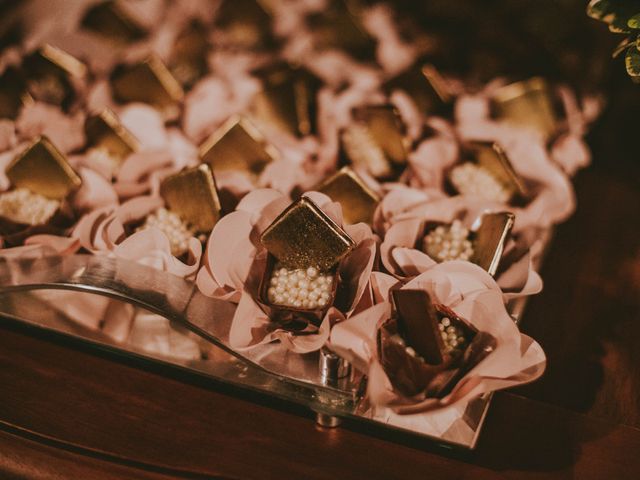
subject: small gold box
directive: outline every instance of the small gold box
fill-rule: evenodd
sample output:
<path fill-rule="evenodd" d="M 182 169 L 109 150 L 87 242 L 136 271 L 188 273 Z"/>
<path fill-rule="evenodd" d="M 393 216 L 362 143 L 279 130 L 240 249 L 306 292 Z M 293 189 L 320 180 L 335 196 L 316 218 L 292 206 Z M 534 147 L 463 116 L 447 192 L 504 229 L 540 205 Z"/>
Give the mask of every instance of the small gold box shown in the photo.
<path fill-rule="evenodd" d="M 404 165 L 407 159 L 408 149 L 407 140 L 405 134 L 405 128 L 398 111 L 393 105 L 371 105 L 373 106 L 357 107 L 353 110 L 353 115 L 356 122 L 361 122 L 365 124 L 382 149 L 389 160 L 396 165 Z"/>
<path fill-rule="evenodd" d="M 308 198 L 303 196 L 292 204 L 274 220 L 272 224 L 262 233 L 260 241 L 263 245 L 284 267 L 298 269 L 313 267 L 317 268 L 321 271 L 329 271 L 356 246 L 354 242 L 347 233 L 332 220 L 314 203 Z"/>
<path fill-rule="evenodd" d="M 181 86 L 157 55 L 153 55 L 142 62 L 130 65 L 121 65 L 114 70 L 111 78 L 111 82 L 114 98 L 120 102 L 142 102 L 150 104 L 163 111 L 170 109 L 183 99 L 184 92 Z"/>
<path fill-rule="evenodd" d="M 307 17 L 307 23 L 314 37 L 314 45 L 320 50 L 344 50 L 360 60 L 374 60 L 376 52 L 376 43 L 364 27 L 361 20 L 362 14 L 359 2 L 352 0 L 332 0 L 322 12 L 312 14 Z"/>
<path fill-rule="evenodd" d="M 448 86 L 434 66 L 429 64 L 425 64 L 418 62 L 410 68 L 396 76 L 388 80 L 385 84 L 386 90 L 390 93 L 396 90 L 401 90 L 407 93 L 414 101 L 420 112 L 426 115 L 434 114 L 441 112 L 444 108 L 452 103 L 453 98 Z"/>
<path fill-rule="evenodd" d="M 263 135 L 247 118 L 233 116 L 200 145 L 200 157 L 204 163 L 209 164 L 214 174 L 226 171 L 238 171 L 243 172 L 253 177 L 261 173 L 267 164 L 273 161 L 279 155 L 274 147 L 267 143 Z"/>
<path fill-rule="evenodd" d="M 475 141 L 468 144 L 468 148 L 471 150 L 478 165 L 484 168 L 489 172 L 511 193 L 512 197 L 517 195 L 521 198 L 527 197 L 527 189 L 524 182 L 514 169 L 504 149 L 497 142 L 487 142 Z"/>
<path fill-rule="evenodd" d="M 171 71 L 175 78 L 185 87 L 191 87 L 208 71 L 207 54 L 209 50 L 208 31 L 205 25 L 197 21 L 191 21 L 180 33 L 177 37 L 168 63 Z"/>
<path fill-rule="evenodd" d="M 99 3 L 87 10 L 81 22 L 81 26 L 102 36 L 115 43 L 124 44 L 140 40 L 146 36 L 146 30 L 136 21 L 120 6 L 118 1 L 112 0 L 108 0 Z"/>
<path fill-rule="evenodd" d="M 355 172 L 352 168 L 345 166 L 337 172 L 326 179 L 314 189 L 329 196 L 332 200 L 341 204 L 344 221 L 348 224 L 353 224 L 362 222 L 372 225 L 373 221 L 374 213 L 381 199 L 374 189 L 365 182 L 362 177 Z"/>
<path fill-rule="evenodd" d="M 406 164 L 409 147 L 409 141 L 405 134 L 405 129 L 398 111 L 393 105 L 384 104 L 382 105 L 372 105 L 354 108 L 352 112 L 354 123 L 344 129 L 341 133 L 341 155 L 343 163 L 352 164 L 355 168 L 365 170 L 377 179 L 388 179 L 394 177 Z"/>
<path fill-rule="evenodd" d="M 202 164 L 197 167 L 186 169 L 164 179 L 160 186 L 160 193 L 165 202 L 168 209 L 178 215 L 186 223 L 200 233 L 209 233 L 221 216 L 221 208 L 214 177 L 208 165 Z"/>
<path fill-rule="evenodd" d="M 49 44 L 45 44 L 24 58 L 22 66 L 27 75 L 27 87 L 31 95 L 38 100 L 68 108 L 76 96 L 74 84 L 87 76 L 88 70 L 85 64 L 66 52 Z"/>
<path fill-rule="evenodd" d="M 268 0 L 224 0 L 216 13 L 215 26 L 224 31 L 225 43 L 232 47 L 251 49 L 268 49 L 274 47 L 276 42 L 271 32 L 272 18 Z"/>
<path fill-rule="evenodd" d="M 4 118 L 13 119 L 17 118 L 22 107 L 28 104 L 33 103 L 33 99 L 29 93 L 27 87 L 27 83 L 23 73 L 14 67 L 8 67 L 0 76 L 0 118 Z"/>
<path fill-rule="evenodd" d="M 77 173 L 70 166 L 65 157 L 50 141 L 46 136 L 37 137 L 24 151 L 21 151 L 6 169 L 6 175 L 14 187 L 24 188 L 48 198 L 58 200 L 62 200 L 81 186 L 81 180 Z"/>
<path fill-rule="evenodd" d="M 139 149 L 139 143 L 132 133 L 121 124 L 115 113 L 108 108 L 98 114 L 89 116 L 86 120 L 85 125 L 85 132 L 89 147 L 103 149 L 107 151 L 109 155 L 121 162 L 129 155 Z"/>
<path fill-rule="evenodd" d="M 258 77 L 262 79 L 264 88 L 256 94 L 250 107 L 251 115 L 258 121 L 266 123 L 297 136 L 305 136 L 315 133 L 316 129 L 315 123 L 317 106 L 317 93 L 321 85 L 321 81 L 311 73 L 301 68 L 297 68 L 286 65 L 278 65 L 265 70 L 255 72 Z"/>
<path fill-rule="evenodd" d="M 557 120 L 548 86 L 545 80 L 539 77 L 529 79 L 504 86 L 495 91 L 492 97 L 492 104 L 494 115 L 499 119 L 513 124 L 517 126 L 529 127 L 538 131 L 547 139 L 553 136 L 557 130 L 558 125 Z"/>

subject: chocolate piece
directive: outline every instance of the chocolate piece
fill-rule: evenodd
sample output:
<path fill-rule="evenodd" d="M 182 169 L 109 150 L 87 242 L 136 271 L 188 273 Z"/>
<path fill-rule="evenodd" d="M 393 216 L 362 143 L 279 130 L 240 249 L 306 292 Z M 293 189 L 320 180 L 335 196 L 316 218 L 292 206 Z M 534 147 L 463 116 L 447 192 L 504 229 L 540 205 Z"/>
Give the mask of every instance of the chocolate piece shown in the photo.
<path fill-rule="evenodd" d="M 504 150 L 498 143 L 492 142 L 484 142 L 477 141 L 468 143 L 468 148 L 473 152 L 476 162 L 488 171 L 511 193 L 512 197 L 516 195 L 522 198 L 526 196 L 527 192 L 525 184 L 521 177 L 517 174 Z"/>
<path fill-rule="evenodd" d="M 436 113 L 443 111 L 445 107 L 451 104 L 453 98 L 446 83 L 434 66 L 418 62 L 410 68 L 390 79 L 385 83 L 385 87 L 390 93 L 396 90 L 402 90 L 408 94 L 414 101 L 420 112 L 426 115 Z"/>
<path fill-rule="evenodd" d="M 445 346 L 438 325 L 438 320 L 436 310 L 427 292 L 422 290 L 402 289 L 391 290 L 397 314 L 398 331 L 410 347 L 428 363 L 432 365 L 437 365 L 443 362 Z"/>
<path fill-rule="evenodd" d="M 82 20 L 81 25 L 85 28 L 90 30 L 106 38 L 115 43 L 128 43 L 142 39 L 146 35 L 146 31 L 142 26 L 123 10 L 118 1 L 110 0 L 98 4 L 90 8 L 85 14 Z"/>
<path fill-rule="evenodd" d="M 138 140 L 122 125 L 116 115 L 110 109 L 105 109 L 99 114 L 89 116 L 85 123 L 85 133 L 90 147 L 104 150 L 112 157 L 121 162 L 129 155 L 134 152 L 139 148 Z"/>
<path fill-rule="evenodd" d="M 345 231 L 336 224 L 316 205 L 308 198 L 303 196 L 281 213 L 261 235 L 261 241 L 265 248 L 287 268 L 298 268 L 305 269 L 309 267 L 314 267 L 321 271 L 327 271 L 331 269 L 354 248 L 355 244 Z"/>
<path fill-rule="evenodd" d="M 253 176 L 260 174 L 265 166 L 276 158 L 278 154 L 274 147 L 268 144 L 257 128 L 245 117 L 232 117 L 206 140 L 200 147 L 200 156 L 203 162 L 209 164 L 214 174 L 226 171 L 241 171 Z"/>
<path fill-rule="evenodd" d="M 496 274 L 508 238 L 515 221 L 515 215 L 510 212 L 496 212 L 494 213 L 485 213 L 480 218 L 480 224 L 474 231 L 474 252 L 472 256 L 471 261 L 487 271 L 492 277 Z"/>
<path fill-rule="evenodd" d="M 183 89 L 160 59 L 153 55 L 144 61 L 136 64 L 128 65 L 122 65 L 116 68 L 112 74 L 111 81 L 114 97 L 117 101 L 125 103 L 130 102 L 142 102 L 150 104 L 164 111 L 175 107 L 177 103 L 181 101 L 184 95 Z"/>
<path fill-rule="evenodd" d="M 256 119 L 298 136 L 305 136 L 316 132 L 315 122 L 317 105 L 316 101 L 317 93 L 321 85 L 321 81 L 311 73 L 301 68 L 297 68 L 286 65 L 277 65 L 254 73 L 263 80 L 263 90 L 256 94 L 250 107 L 251 114 Z"/>
<path fill-rule="evenodd" d="M 215 21 L 215 25 L 224 32 L 224 42 L 232 47 L 252 49 L 271 48 L 276 43 L 271 31 L 272 18 L 268 6 L 268 1 L 262 0 L 224 0 L 217 13 Z"/>
<path fill-rule="evenodd" d="M 164 179 L 160 186 L 160 193 L 170 211 L 178 214 L 181 219 L 198 232 L 210 232 L 221 215 L 221 209 L 214 178 L 209 166 L 201 163 L 198 167 L 186 169 Z"/>
<path fill-rule="evenodd" d="M 375 210 L 380 201 L 380 197 L 354 170 L 347 166 L 343 168 L 322 182 L 315 190 L 319 191 L 329 196 L 332 200 L 341 204 L 344 221 L 348 224 L 353 224 L 363 222 L 372 225 Z"/>
<path fill-rule="evenodd" d="M 46 136 L 37 137 L 23 152 L 19 153 L 6 170 L 6 175 L 15 188 L 24 188 L 51 199 L 62 200 L 81 185 L 81 179 L 71 167 L 62 153 L 57 150 Z"/>
<path fill-rule="evenodd" d="M 519 126 L 529 127 L 538 131 L 547 138 L 551 137 L 557 130 L 557 120 L 547 84 L 543 78 L 535 77 L 529 79 L 504 86 L 496 90 L 492 96 L 493 110 L 497 118 Z"/>

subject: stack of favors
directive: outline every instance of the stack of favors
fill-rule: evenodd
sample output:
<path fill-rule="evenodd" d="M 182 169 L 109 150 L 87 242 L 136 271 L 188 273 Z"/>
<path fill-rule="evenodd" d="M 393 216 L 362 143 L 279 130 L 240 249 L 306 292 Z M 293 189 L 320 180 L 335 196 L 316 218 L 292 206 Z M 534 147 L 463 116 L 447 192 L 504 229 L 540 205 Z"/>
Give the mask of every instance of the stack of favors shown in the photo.
<path fill-rule="evenodd" d="M 567 219 L 576 207 L 571 177 L 591 160 L 583 138 L 602 106 L 598 97 L 576 96 L 569 87 L 540 78 L 496 79 L 483 85 L 438 70 L 436 44 L 429 41 L 429 32 L 413 29 L 389 3 L 340 0 L 89 0 L 74 2 L 33 0 L 24 3 L 19 40 L 0 52 L 0 257 L 28 259 L 79 253 L 126 259 L 194 281 L 203 294 L 237 304 L 229 333 L 230 345 L 239 352 L 267 344 L 300 356 L 329 348 L 367 376 L 367 401 L 371 408 L 411 416 L 461 404 L 481 394 L 534 380 L 544 372 L 545 356 L 538 343 L 519 331 L 511 314 L 514 302 L 543 289 L 536 270 L 553 227 Z M 196 339 L 162 318 L 104 298 L 83 299 L 68 292 L 42 292 L 42 298 L 80 324 L 114 339 L 175 358 L 197 359 L 202 354 Z"/>

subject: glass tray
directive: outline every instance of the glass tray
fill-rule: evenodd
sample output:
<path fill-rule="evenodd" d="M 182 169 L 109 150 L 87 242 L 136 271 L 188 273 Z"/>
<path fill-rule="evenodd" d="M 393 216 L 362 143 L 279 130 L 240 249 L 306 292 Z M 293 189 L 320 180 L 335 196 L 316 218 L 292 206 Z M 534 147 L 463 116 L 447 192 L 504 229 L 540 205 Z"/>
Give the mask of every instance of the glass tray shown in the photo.
<path fill-rule="evenodd" d="M 209 298 L 201 294 L 193 283 L 167 273 L 129 261 L 91 255 L 75 255 L 32 260 L 0 259 L 0 315 L 13 321 L 25 323 L 80 339 L 83 343 L 129 356 L 143 357 L 149 361 L 172 365 L 244 389 L 256 391 L 302 405 L 317 413 L 323 424 L 338 424 L 341 417 L 357 422 L 374 423 L 387 429 L 420 435 L 448 447 L 474 449 L 492 396 L 484 395 L 460 407 L 435 414 L 400 416 L 387 409 L 373 409 L 363 397 L 367 379 L 353 372 L 349 378 L 338 385 L 328 386 L 322 377 L 319 352 L 301 355 L 289 352 L 276 343 L 238 352 L 229 347 L 229 328 L 235 306 L 228 302 Z M 130 304 L 166 318 L 174 330 L 191 333 L 197 340 L 199 354 L 195 359 L 168 355 L 147 349 L 134 341 L 132 335 L 121 342 L 97 329 L 91 329 L 72 319 L 47 299 L 47 293 L 56 290 L 79 292 L 73 295 L 100 295 Z M 524 307 L 524 300 L 509 306 L 516 322 Z"/>

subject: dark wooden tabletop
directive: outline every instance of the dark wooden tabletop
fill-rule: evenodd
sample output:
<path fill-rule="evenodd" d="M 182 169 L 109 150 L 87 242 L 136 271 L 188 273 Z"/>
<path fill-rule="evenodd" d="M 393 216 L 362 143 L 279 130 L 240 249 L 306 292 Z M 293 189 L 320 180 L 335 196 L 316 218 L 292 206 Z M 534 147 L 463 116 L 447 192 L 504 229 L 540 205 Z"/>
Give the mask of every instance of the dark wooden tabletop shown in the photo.
<path fill-rule="evenodd" d="M 630 87 L 626 79 L 589 139 L 594 151 L 594 165 L 576 177 L 579 210 L 571 220 L 559 227 L 542 272 L 546 290 L 531 301 L 523 319 L 522 329 L 540 341 L 550 359 L 545 376 L 535 384 L 495 396 L 476 451 L 467 455 L 439 449 L 421 440 L 348 424 L 334 430 L 320 430 L 309 413 L 294 406 L 261 398 L 241 398 L 239 393 L 196 378 L 189 378 L 87 349 L 80 344 L 45 335 L 0 319 L 0 479 L 151 479 L 184 478 L 278 479 L 503 478 L 640 479 L 640 202 L 637 119 L 640 108 L 640 87 Z"/>

